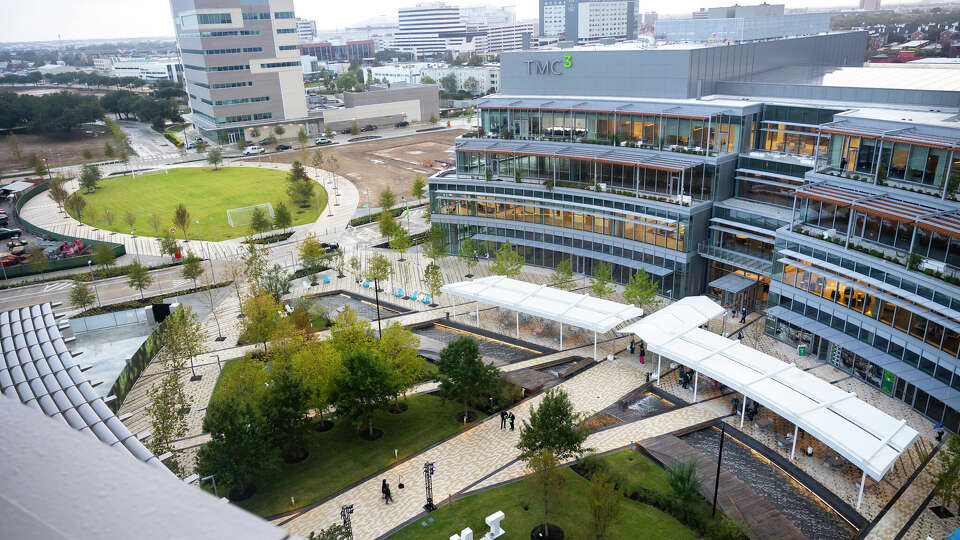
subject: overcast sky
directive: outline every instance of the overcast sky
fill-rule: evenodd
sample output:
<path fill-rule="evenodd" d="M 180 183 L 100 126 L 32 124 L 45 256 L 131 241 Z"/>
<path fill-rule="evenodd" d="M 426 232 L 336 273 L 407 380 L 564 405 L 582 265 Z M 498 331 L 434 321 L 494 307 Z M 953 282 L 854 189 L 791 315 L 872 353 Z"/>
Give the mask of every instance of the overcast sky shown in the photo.
<path fill-rule="evenodd" d="M 56 40 L 59 36 L 63 39 L 82 39 L 173 36 L 173 27 L 168 0 L 0 0 L 4 8 L 0 23 L 0 42 Z M 374 20 L 396 21 L 396 7 L 403 5 L 413 5 L 422 0 L 297 0 L 295 5 L 297 16 L 317 20 L 318 28 L 334 29 Z M 656 2 L 640 0 L 640 11 L 657 11 L 661 13 L 679 13 L 692 11 L 700 7 L 731 5 L 736 0 L 672 0 L 668 2 Z M 538 0 L 446 0 L 450 4 L 462 5 L 515 6 L 519 19 L 537 18 L 538 13 Z M 854 0 L 786 0 L 787 7 L 830 7 L 853 6 Z M 740 0 L 741 4 L 761 2 Z"/>

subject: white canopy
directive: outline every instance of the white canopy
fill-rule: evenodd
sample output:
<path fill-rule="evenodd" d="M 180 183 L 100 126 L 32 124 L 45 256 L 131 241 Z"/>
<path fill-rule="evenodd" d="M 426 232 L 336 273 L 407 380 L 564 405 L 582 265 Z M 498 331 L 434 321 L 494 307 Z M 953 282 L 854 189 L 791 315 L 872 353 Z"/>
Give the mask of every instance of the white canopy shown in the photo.
<path fill-rule="evenodd" d="M 497 306 L 601 333 L 608 331 L 629 320 L 642 316 L 644 310 L 634 306 L 611 301 L 509 278 L 504 276 L 490 276 L 467 281 L 448 284 L 441 288 L 442 292 L 483 303 Z"/>
<path fill-rule="evenodd" d="M 809 373 L 738 342 L 700 328 L 708 313 L 720 314 L 724 309 L 705 297 L 685 299 L 621 330 L 634 333 L 647 342 L 649 350 L 687 366 L 755 400 L 826 444 L 879 482 L 899 456 L 918 438 L 918 433 L 907 425 L 905 420 L 898 420 L 856 398 L 856 394 L 847 392 Z M 706 303 L 714 304 L 714 310 L 706 310 Z"/>

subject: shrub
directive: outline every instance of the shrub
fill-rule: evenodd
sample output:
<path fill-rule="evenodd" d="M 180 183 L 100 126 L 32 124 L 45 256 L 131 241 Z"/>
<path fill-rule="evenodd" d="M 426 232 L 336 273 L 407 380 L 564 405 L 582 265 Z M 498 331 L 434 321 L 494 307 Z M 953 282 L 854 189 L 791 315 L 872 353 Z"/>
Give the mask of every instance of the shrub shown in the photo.
<path fill-rule="evenodd" d="M 178 148 L 183 146 L 184 142 L 178 137 L 170 132 L 164 132 L 163 134 L 165 138 L 175 145 Z"/>

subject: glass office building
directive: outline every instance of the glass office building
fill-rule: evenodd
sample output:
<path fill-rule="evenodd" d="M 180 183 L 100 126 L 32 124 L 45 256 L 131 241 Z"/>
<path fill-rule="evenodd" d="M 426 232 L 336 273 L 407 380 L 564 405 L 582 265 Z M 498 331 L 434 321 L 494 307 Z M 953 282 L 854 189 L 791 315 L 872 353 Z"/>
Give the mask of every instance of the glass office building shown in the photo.
<path fill-rule="evenodd" d="M 709 294 L 729 306 L 764 312 L 766 333 L 850 374 L 955 431 L 960 427 L 960 127 L 953 127 L 960 96 L 960 71 L 905 66 L 885 69 L 862 67 L 864 34 L 851 32 L 712 47 L 706 45 L 641 48 L 617 45 L 506 53 L 502 57 L 502 93 L 482 99 L 477 106 L 481 127 L 458 138 L 454 148 L 456 167 L 430 179 L 431 210 L 451 253 L 457 253 L 464 239 L 473 238 L 482 256 L 509 241 L 528 264 L 551 268 L 568 259 L 576 272 L 591 274 L 600 262 L 612 264 L 614 280 L 625 282 L 641 268 L 658 281 L 664 297 Z M 880 71 L 896 82 L 894 89 L 875 85 Z M 842 73 L 843 86 L 831 84 L 830 71 Z M 797 80 L 797 72 L 817 73 L 816 80 Z M 933 75 L 940 77 L 936 90 L 923 85 Z M 791 74 L 777 84 L 776 70 Z M 861 88 L 849 88 L 854 80 L 864 81 Z"/>

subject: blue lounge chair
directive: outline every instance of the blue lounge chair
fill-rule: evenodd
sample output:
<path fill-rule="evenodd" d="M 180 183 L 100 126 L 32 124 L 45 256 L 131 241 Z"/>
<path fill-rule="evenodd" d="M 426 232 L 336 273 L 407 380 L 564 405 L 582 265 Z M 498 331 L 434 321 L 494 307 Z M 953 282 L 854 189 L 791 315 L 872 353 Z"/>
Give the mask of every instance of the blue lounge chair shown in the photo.
<path fill-rule="evenodd" d="M 370 286 L 370 282 L 366 280 L 365 280 L 362 285 L 365 288 L 369 288 Z"/>
<path fill-rule="evenodd" d="M 419 300 L 418 299 L 418 291 L 415 290 L 410 296 L 409 299 L 415 301 Z"/>
<path fill-rule="evenodd" d="M 330 282 L 329 276 L 327 275 L 323 275 L 323 283 L 325 284 L 329 284 Z"/>
<path fill-rule="evenodd" d="M 397 298 L 402 298 L 403 296 L 403 289 L 400 287 L 398 287 L 394 295 Z"/>
<path fill-rule="evenodd" d="M 431 296 L 427 294 L 428 295 L 424 295 L 422 302 L 426 305 L 430 305 L 431 303 Z"/>

